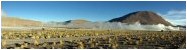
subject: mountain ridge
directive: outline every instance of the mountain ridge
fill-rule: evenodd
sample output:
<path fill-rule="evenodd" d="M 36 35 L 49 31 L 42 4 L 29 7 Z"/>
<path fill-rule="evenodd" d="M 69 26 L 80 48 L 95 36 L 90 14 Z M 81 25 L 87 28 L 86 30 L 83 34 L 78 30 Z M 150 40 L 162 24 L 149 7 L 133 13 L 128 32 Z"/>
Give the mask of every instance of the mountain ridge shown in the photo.
<path fill-rule="evenodd" d="M 38 21 L 37 21 L 26 19 L 19 18 L 15 17 L 11 17 L 3 16 L 1 17 L 2 19 L 2 26 L 15 27 L 17 27 L 22 26 L 20 27 L 24 26 L 26 27 L 35 26 L 42 26 L 44 24 L 42 22 Z"/>
<path fill-rule="evenodd" d="M 108 21 L 111 22 L 118 22 L 132 24 L 136 22 L 140 22 L 140 24 L 145 25 L 152 25 L 163 24 L 167 26 L 173 26 L 173 25 L 157 14 L 151 11 L 135 11 L 137 12 L 133 12 L 123 16 L 122 17 L 114 18 Z"/>

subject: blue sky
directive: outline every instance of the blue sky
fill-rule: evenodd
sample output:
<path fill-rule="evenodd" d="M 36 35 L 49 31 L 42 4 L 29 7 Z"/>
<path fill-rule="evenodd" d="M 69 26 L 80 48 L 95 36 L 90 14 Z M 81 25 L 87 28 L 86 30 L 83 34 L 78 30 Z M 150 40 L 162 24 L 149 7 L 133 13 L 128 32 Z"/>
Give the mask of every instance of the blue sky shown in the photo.
<path fill-rule="evenodd" d="M 81 2 L 68 2 L 62 1 L 54 2 L 56 1 L 50 2 L 52 1 L 47 2 L 39 1 L 36 2 L 32 1 L 33 2 L 29 1 L 19 2 L 18 1 L 14 2 L 7 1 L 3 1 L 2 4 L 2 8 L 3 12 L 7 14 L 9 16 L 19 17 L 21 18 L 34 20 L 46 22 L 51 21 L 64 21 L 76 19 L 85 19 L 91 21 L 107 21 L 114 18 L 120 17 L 129 13 L 137 11 L 145 11 L 143 10 L 153 11 L 162 15 L 165 16 L 170 12 L 173 11 L 186 11 L 186 7 L 185 7 L 186 2 L 184 1 L 178 2 L 180 1 L 171 2 L 167 1 L 167 2 L 160 1 L 160 2 L 151 1 L 147 2 L 143 1 L 127 2 L 128 1 L 121 2 L 123 1 L 117 2 Z M 165 18 L 169 18 L 171 17 L 167 17 Z M 185 18 L 184 16 L 183 18 Z"/>

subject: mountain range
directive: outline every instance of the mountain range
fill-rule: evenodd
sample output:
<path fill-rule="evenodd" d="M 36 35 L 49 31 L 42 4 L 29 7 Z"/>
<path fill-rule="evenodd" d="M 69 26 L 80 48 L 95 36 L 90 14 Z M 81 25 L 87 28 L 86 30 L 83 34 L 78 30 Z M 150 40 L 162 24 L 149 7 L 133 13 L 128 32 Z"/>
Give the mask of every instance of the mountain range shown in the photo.
<path fill-rule="evenodd" d="M 133 12 L 128 14 L 121 17 L 115 18 L 112 19 L 107 21 L 108 22 L 118 22 L 132 24 L 138 22 L 143 25 L 152 25 L 163 24 L 167 26 L 174 26 L 169 22 L 167 21 L 157 14 L 151 11 L 136 11 L 138 12 Z M 14 17 L 8 17 L 2 16 L 2 26 L 42 26 L 43 24 L 42 22 L 38 21 L 31 20 L 18 18 Z M 60 24 L 64 24 L 64 25 L 72 23 L 75 24 L 82 24 L 88 22 L 92 22 L 90 21 L 85 20 L 81 19 L 77 19 L 79 20 L 71 20 L 63 22 L 52 22 L 55 23 Z"/>

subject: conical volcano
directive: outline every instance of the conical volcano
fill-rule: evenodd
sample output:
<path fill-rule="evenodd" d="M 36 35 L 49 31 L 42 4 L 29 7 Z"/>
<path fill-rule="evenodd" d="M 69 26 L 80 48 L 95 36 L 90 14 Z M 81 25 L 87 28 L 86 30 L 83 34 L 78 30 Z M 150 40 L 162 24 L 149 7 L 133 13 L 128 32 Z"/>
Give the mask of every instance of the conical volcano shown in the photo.
<path fill-rule="evenodd" d="M 108 21 L 111 22 L 118 22 L 132 24 L 136 22 L 138 22 L 143 25 L 153 25 L 162 24 L 166 26 L 172 26 L 172 24 L 167 21 L 157 14 L 153 12 L 149 11 L 136 11 L 138 12 L 133 12 L 118 18 L 115 18 L 111 20 Z"/>

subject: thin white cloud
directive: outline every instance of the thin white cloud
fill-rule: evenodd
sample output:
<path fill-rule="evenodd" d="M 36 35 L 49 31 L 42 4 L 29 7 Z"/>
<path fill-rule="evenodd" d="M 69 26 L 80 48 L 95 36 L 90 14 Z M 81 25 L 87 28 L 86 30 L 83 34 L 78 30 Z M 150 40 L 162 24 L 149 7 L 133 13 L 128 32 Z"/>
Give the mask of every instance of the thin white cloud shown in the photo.
<path fill-rule="evenodd" d="M 172 11 L 168 11 L 166 14 L 162 14 L 158 13 L 160 15 L 168 21 L 174 25 L 186 25 L 186 10 L 170 10 Z"/>
<path fill-rule="evenodd" d="M 7 15 L 2 9 L 1 12 L 1 16 L 7 16 Z"/>

